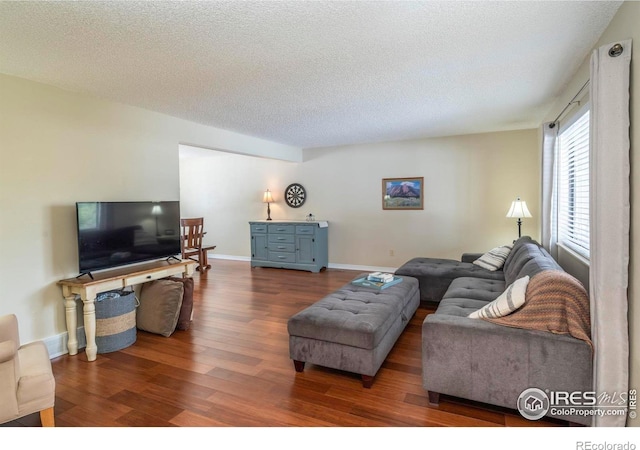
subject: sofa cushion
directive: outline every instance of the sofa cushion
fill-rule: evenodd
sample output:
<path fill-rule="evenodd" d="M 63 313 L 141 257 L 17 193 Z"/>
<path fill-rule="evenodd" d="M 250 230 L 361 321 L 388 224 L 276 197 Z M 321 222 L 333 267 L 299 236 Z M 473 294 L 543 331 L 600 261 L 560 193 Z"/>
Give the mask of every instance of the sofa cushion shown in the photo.
<path fill-rule="evenodd" d="M 435 313 L 462 317 L 466 317 L 471 313 L 485 306 L 490 302 L 497 298 L 505 289 L 504 281 L 500 280 L 492 280 L 470 277 L 461 277 L 453 281 L 441 301 Z"/>
<path fill-rule="evenodd" d="M 548 254 L 544 248 L 538 247 L 538 251 L 540 255 L 533 258 L 525 263 L 516 275 L 516 278 L 521 278 L 528 275 L 531 278 L 541 272 L 547 270 L 551 270 L 564 271 L 560 265 Z"/>
<path fill-rule="evenodd" d="M 450 297 L 441 301 L 436 311 L 435 315 L 444 315 L 462 317 L 468 317 L 473 312 L 487 305 L 490 302 L 466 298 Z"/>
<path fill-rule="evenodd" d="M 496 299 L 480 309 L 470 314 L 468 317 L 473 318 L 491 318 L 502 317 L 512 313 L 524 305 L 526 297 L 525 297 L 527 286 L 530 280 L 529 276 L 517 279 L 513 284 L 509 285 L 503 293 Z"/>
<path fill-rule="evenodd" d="M 471 263 L 448 259 L 417 257 L 408 261 L 395 271 L 395 275 L 402 276 L 410 276 L 418 279 L 420 284 L 420 297 L 421 301 L 433 302 L 439 302 L 451 284 L 452 280 L 462 277 L 472 277 L 484 279 L 500 280 L 504 280 L 504 276 L 502 271 L 490 271 L 479 266 Z"/>
<path fill-rule="evenodd" d="M 479 258 L 473 261 L 473 264 L 475 264 L 490 271 L 495 271 L 501 269 L 511 250 L 512 246 L 510 245 L 504 245 L 502 246 L 496 247 L 485 253 Z"/>
<path fill-rule="evenodd" d="M 541 256 L 537 245 L 533 243 L 528 243 L 512 249 L 513 256 L 504 265 L 503 270 L 507 286 L 513 283 L 518 278 L 518 274 L 526 263 L 538 256 Z"/>
<path fill-rule="evenodd" d="M 504 265 L 509 266 L 512 259 L 517 255 L 519 248 L 528 243 L 536 242 L 529 236 L 522 236 L 517 240 L 513 243 L 511 252 L 507 258 Z"/>
<path fill-rule="evenodd" d="M 513 258 L 508 258 L 503 269 L 505 281 L 507 286 L 513 283 L 517 279 L 527 276 L 532 277 L 544 270 L 562 270 L 558 263 L 554 260 L 546 250 L 534 241 L 529 241 L 512 250 Z"/>
<path fill-rule="evenodd" d="M 505 283 L 501 280 L 492 280 L 470 277 L 462 277 L 452 281 L 451 285 L 443 297 L 443 300 L 449 298 L 466 298 L 488 302 L 495 300 L 505 289 Z"/>

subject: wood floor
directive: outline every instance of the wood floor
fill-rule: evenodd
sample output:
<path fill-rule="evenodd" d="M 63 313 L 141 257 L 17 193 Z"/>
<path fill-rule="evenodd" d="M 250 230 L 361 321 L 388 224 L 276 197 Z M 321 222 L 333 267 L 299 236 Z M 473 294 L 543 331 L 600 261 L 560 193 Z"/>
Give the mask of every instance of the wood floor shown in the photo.
<path fill-rule="evenodd" d="M 248 262 L 213 260 L 211 270 L 195 275 L 194 320 L 189 331 L 177 331 L 169 338 L 138 331 L 136 344 L 120 351 L 99 355 L 96 361 L 88 362 L 84 353 L 73 356 L 65 355 L 52 360 L 56 384 L 55 420 L 58 427 L 416 427 L 443 427 L 559 426 L 564 424 L 551 421 L 528 421 L 515 412 L 444 397 L 438 407 L 429 407 L 426 393 L 421 385 L 421 323 L 431 310 L 420 308 L 398 341 L 375 378 L 371 389 L 362 388 L 360 376 L 307 364 L 304 373 L 296 373 L 288 354 L 287 320 L 292 315 L 353 279 L 359 272 L 329 269 L 318 274 L 281 269 L 251 268 Z M 37 414 L 5 425 L 12 426 L 40 426 Z"/>

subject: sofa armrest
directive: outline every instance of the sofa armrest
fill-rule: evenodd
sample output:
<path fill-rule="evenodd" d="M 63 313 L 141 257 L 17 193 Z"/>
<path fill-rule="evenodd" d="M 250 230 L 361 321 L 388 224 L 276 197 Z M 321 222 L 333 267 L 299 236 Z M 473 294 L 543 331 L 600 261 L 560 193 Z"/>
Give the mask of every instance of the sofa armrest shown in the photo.
<path fill-rule="evenodd" d="M 464 262 L 471 263 L 482 256 L 484 254 L 482 253 L 463 253 L 461 257 L 461 262 Z"/>
<path fill-rule="evenodd" d="M 14 341 L 9 340 L 7 341 L 0 342 L 0 363 L 4 363 L 4 362 L 12 360 L 16 356 L 17 348 Z"/>
<path fill-rule="evenodd" d="M 13 314 L 9 314 L 0 316 L 0 342 L 8 341 L 12 341 L 16 342 L 19 347 L 19 335 L 17 317 Z"/>
<path fill-rule="evenodd" d="M 430 314 L 424 320 L 422 330 L 423 387 L 428 391 L 495 405 L 517 410 L 518 396 L 526 389 L 533 387 L 555 391 L 592 391 L 592 356 L 590 346 L 585 342 L 566 335 L 501 326 L 479 319 L 443 314 Z M 591 418 L 571 416 L 558 418 L 584 424 Z"/>

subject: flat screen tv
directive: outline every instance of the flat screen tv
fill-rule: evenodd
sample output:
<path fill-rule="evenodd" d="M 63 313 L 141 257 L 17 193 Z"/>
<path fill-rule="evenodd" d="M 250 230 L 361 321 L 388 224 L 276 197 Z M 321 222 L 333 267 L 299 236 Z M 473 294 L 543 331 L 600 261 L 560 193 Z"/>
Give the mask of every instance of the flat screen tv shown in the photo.
<path fill-rule="evenodd" d="M 173 257 L 181 253 L 180 238 L 180 205 L 178 201 L 163 201 L 159 202 L 144 201 L 140 202 L 76 202 L 79 267 L 80 274 L 90 274 L 95 271 L 141 262 Z"/>

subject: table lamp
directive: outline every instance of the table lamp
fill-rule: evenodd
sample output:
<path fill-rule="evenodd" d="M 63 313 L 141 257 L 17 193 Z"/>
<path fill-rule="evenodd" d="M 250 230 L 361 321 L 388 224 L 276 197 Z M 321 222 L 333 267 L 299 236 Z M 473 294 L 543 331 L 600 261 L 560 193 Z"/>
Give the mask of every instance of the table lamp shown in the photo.
<path fill-rule="evenodd" d="M 266 220 L 272 220 L 270 216 L 270 203 L 274 201 L 273 200 L 271 192 L 270 192 L 268 188 L 264 193 L 263 198 L 263 203 L 267 203 L 267 212 L 268 216 Z"/>
<path fill-rule="evenodd" d="M 521 236 L 521 226 L 522 222 L 521 218 L 531 218 L 532 216 L 527 207 L 526 202 L 521 200 L 519 196 L 515 201 L 513 201 L 509 210 L 506 216 L 508 218 L 516 218 L 518 219 L 517 223 L 518 227 L 519 239 Z"/>

